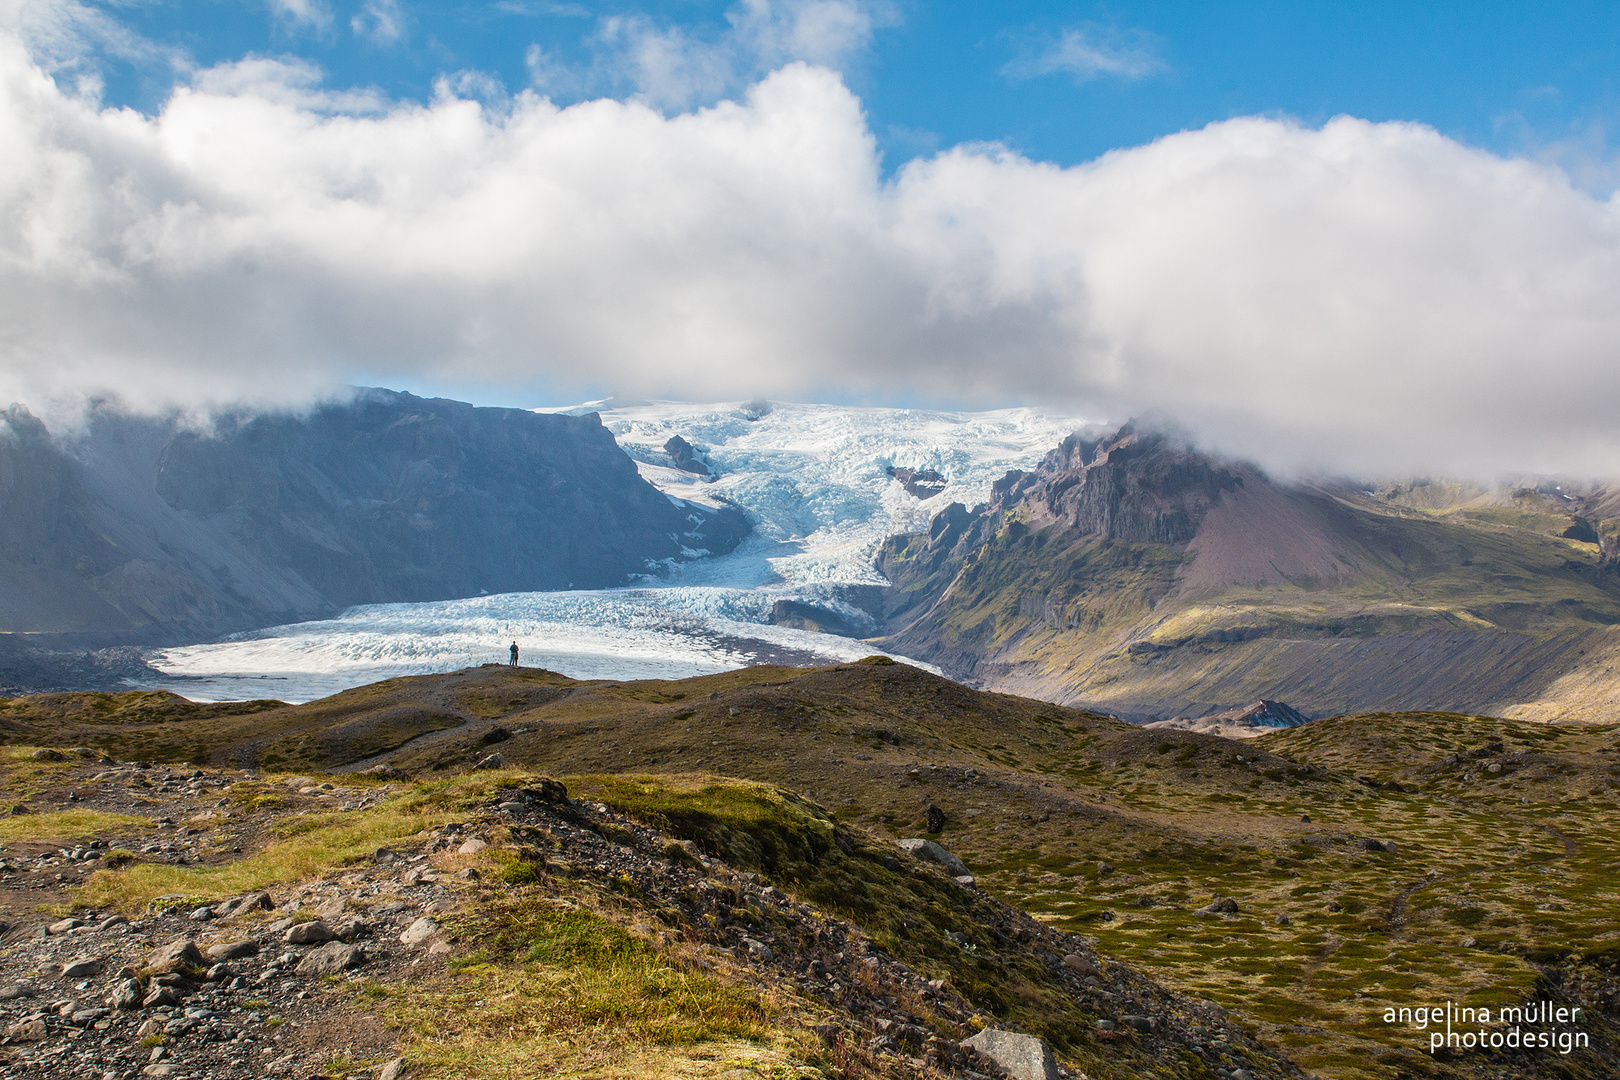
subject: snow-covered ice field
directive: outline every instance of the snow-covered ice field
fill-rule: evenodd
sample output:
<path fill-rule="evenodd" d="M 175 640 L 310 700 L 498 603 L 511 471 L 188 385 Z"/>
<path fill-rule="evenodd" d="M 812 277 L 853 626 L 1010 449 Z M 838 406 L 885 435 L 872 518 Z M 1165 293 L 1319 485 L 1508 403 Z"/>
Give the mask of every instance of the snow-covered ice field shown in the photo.
<path fill-rule="evenodd" d="M 792 598 L 836 610 L 854 626 L 871 625 L 868 615 L 843 600 L 847 586 L 884 584 L 872 565 L 876 547 L 889 535 L 925 528 L 932 515 L 954 500 L 970 505 L 987 499 L 990 485 L 1009 469 L 1030 467 L 1083 421 L 1028 409 L 965 413 L 773 403 L 770 412 L 754 420 L 741 404 L 656 403 L 607 407 L 605 402 L 556 411 L 597 411 L 648 480 L 673 497 L 714 503 L 724 499 L 742 507 L 754 521 L 754 532 L 736 551 L 721 557 L 656 568 L 636 587 L 612 590 L 509 594 L 440 602 L 358 606 L 333 619 L 272 628 L 214 643 L 155 650 L 147 660 L 161 675 L 145 682 L 200 699 L 274 698 L 300 702 L 384 678 L 448 670 L 506 659 L 508 642 L 518 641 L 522 662 L 582 678 L 677 678 L 725 670 L 768 659 L 803 663 L 848 661 L 879 651 L 858 639 L 770 625 L 774 602 Z M 886 474 L 889 467 L 932 469 L 946 477 L 942 493 L 921 501 Z M 661 447 L 674 434 L 693 444 L 718 475 L 710 481 L 679 470 Z"/>

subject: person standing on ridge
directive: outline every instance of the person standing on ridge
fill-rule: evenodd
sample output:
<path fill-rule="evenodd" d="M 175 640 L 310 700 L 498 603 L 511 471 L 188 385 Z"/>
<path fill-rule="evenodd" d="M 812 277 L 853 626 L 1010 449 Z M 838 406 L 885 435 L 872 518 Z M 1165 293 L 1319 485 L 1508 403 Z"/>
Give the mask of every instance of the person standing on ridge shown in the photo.
<path fill-rule="evenodd" d="M 518 667 L 519 649 L 517 643 L 513 641 L 510 646 L 510 666 L 514 667 Z"/>

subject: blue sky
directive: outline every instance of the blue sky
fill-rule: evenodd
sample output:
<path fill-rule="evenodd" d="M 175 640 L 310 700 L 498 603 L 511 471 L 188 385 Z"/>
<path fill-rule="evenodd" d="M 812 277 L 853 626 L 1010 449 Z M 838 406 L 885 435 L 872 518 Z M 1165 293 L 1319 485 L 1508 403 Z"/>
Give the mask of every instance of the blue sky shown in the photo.
<path fill-rule="evenodd" d="M 999 141 L 1031 157 L 1067 165 L 1232 116 L 1285 114 L 1315 125 L 1341 113 L 1373 120 L 1416 120 L 1470 145 L 1559 161 L 1586 187 L 1609 185 L 1610 132 L 1620 120 L 1620 5 L 1609 3 L 1471 4 L 1359 3 L 978 3 L 898 1 L 855 5 L 869 18 L 869 33 L 830 58 L 863 102 L 890 169 L 919 154 L 968 141 Z M 545 88 L 558 103 L 635 92 L 637 83 L 603 62 L 608 27 L 617 19 L 698 44 L 723 41 L 739 6 L 701 0 L 601 4 L 539 0 L 422 4 L 376 0 L 196 0 L 132 3 L 122 0 L 100 9 L 171 54 L 104 59 L 106 101 L 152 111 L 166 98 L 175 80 L 174 55 L 203 67 L 251 54 L 302 57 L 325 69 L 329 87 L 377 87 L 392 98 L 426 100 L 443 73 L 483 71 L 513 93 L 533 82 L 532 48 L 575 77 Z M 734 93 L 773 58 L 732 59 L 735 77 L 670 108 Z"/>

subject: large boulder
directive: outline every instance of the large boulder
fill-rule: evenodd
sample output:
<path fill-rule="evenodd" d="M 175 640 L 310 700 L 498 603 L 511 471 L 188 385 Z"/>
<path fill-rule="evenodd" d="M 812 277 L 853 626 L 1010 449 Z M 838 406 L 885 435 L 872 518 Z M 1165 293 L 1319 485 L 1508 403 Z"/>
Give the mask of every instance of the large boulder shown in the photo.
<path fill-rule="evenodd" d="M 203 967 L 203 957 L 194 941 L 188 938 L 178 938 L 156 949 L 148 957 L 146 966 L 151 972 L 160 974 Z"/>
<path fill-rule="evenodd" d="M 363 964 L 366 958 L 362 949 L 339 941 L 330 941 L 312 950 L 300 961 L 295 970 L 298 975 L 319 976 L 339 972 Z"/>
<path fill-rule="evenodd" d="M 1014 1080 L 1059 1080 L 1060 1074 L 1054 1057 L 1049 1047 L 1038 1037 L 999 1029 L 987 1028 L 961 1044 L 994 1062 Z"/>
<path fill-rule="evenodd" d="M 972 874 L 967 866 L 957 857 L 935 842 L 924 838 L 909 838 L 898 841 L 898 845 L 904 850 L 918 858 L 934 862 L 944 867 L 954 876 L 966 876 Z"/>

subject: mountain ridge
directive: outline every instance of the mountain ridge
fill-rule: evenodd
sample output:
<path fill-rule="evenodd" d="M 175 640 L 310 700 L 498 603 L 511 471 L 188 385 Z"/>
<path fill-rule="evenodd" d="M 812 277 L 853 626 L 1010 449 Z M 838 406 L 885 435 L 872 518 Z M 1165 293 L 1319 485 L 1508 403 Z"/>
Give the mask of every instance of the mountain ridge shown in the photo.
<path fill-rule="evenodd" d="M 350 401 L 320 405 L 306 413 L 217 415 L 206 433 L 177 422 L 96 409 L 78 436 L 60 440 L 18 405 L 0 417 L 0 554 L 0 630 L 78 636 L 96 643 L 174 641 L 321 617 L 353 604 L 462 597 L 488 592 L 623 584 L 664 564 L 733 548 L 749 528 L 740 512 L 678 502 L 647 484 L 594 414 L 578 417 L 493 409 L 381 390 L 361 390 Z"/>
<path fill-rule="evenodd" d="M 1554 683 L 1620 649 L 1620 581 L 1601 545 L 1563 534 L 1576 515 L 1558 499 L 1531 490 L 1508 511 L 1485 506 L 1444 512 L 1387 505 L 1349 485 L 1274 482 L 1253 466 L 1210 458 L 1166 436 L 1128 425 L 1100 439 L 1071 436 L 1034 471 L 1007 473 L 982 507 L 951 505 L 935 516 L 928 532 L 890 538 L 876 562 L 891 582 L 882 647 L 931 662 L 981 685 L 1145 719 L 1216 712 L 1262 698 L 1283 699 L 1313 714 L 1418 707 L 1480 712 L 1532 706 Z"/>

